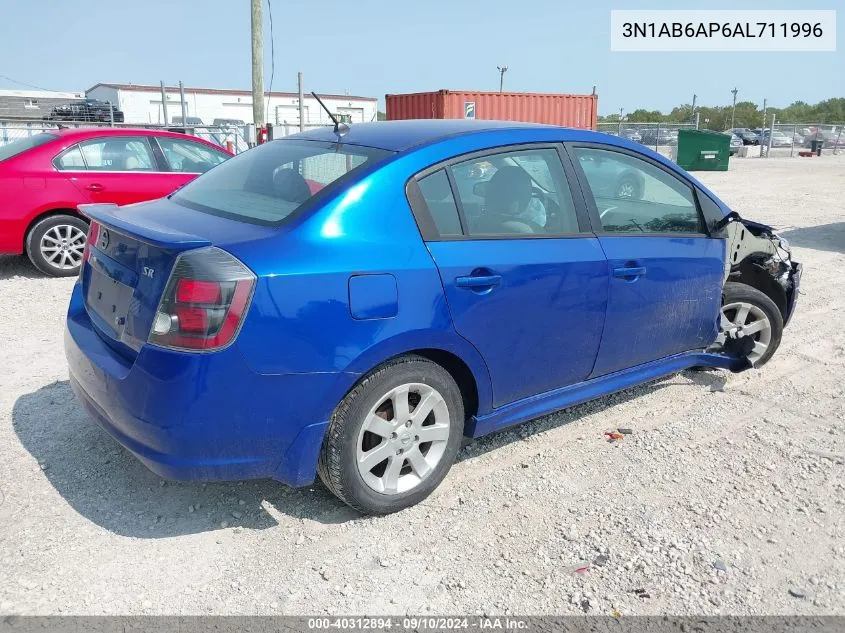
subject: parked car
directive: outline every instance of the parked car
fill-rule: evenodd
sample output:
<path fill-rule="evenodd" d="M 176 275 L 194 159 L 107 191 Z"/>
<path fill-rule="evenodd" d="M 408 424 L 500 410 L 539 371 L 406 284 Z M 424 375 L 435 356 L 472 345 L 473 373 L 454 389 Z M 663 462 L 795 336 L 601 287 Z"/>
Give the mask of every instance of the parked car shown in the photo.
<path fill-rule="evenodd" d="M 182 116 L 173 116 L 172 119 L 172 125 L 199 126 L 204 126 L 203 120 L 199 117 L 194 117 L 190 116 L 184 117 L 184 121 Z"/>
<path fill-rule="evenodd" d="M 114 105 L 94 99 L 84 99 L 53 107 L 50 113 L 44 117 L 45 120 L 58 121 L 103 122 L 111 122 L 120 123 L 124 122 L 124 113 Z"/>
<path fill-rule="evenodd" d="M 621 130 L 621 137 L 622 137 L 635 142 L 640 143 L 642 142 L 642 137 L 639 131 L 631 128 Z"/>
<path fill-rule="evenodd" d="M 108 127 L 53 130 L 17 140 L 0 148 L 0 254 L 26 254 L 39 270 L 49 275 L 66 276 L 78 274 L 88 225 L 87 219 L 77 212 L 77 205 L 100 202 L 126 205 L 167 195 L 199 174 L 224 161 L 230 154 L 218 146 L 202 140 L 176 133 L 138 129 L 117 129 Z"/>
<path fill-rule="evenodd" d="M 653 145 L 668 146 L 677 145 L 678 141 L 678 131 L 669 129 L 646 128 L 640 131 L 642 144 L 649 145 Z"/>
<path fill-rule="evenodd" d="M 792 147 L 792 139 L 778 129 L 773 131 L 767 128 L 765 129 L 755 129 L 753 131 L 764 145 L 768 145 L 771 147 Z M 771 143 L 769 138 L 771 135 Z"/>
<path fill-rule="evenodd" d="M 296 487 L 310 484 L 317 474 L 340 499 L 363 512 L 390 513 L 420 502 L 441 482 L 454 462 L 464 436 L 477 437 L 586 400 L 693 367 L 720 367 L 736 371 L 765 364 L 775 352 L 795 307 L 801 272 L 786 243 L 767 226 L 742 219 L 688 173 L 645 147 L 595 132 L 512 122 L 445 120 L 357 123 L 339 134 L 327 126 L 260 145 L 214 168 L 169 197 L 123 209 L 102 203 L 81 208 L 92 221 L 81 273 L 71 295 L 64 340 L 72 389 L 94 419 L 156 474 L 176 480 L 226 480 L 271 477 Z M 643 197 L 621 195 L 611 184 L 628 171 L 646 183 Z M 485 182 L 469 175 L 481 159 L 496 168 Z M 312 195 L 306 177 L 325 185 Z M 529 219 L 542 209 L 543 223 Z"/>
<path fill-rule="evenodd" d="M 726 135 L 730 136 L 730 142 L 729 151 L 731 156 L 732 156 L 738 153 L 740 148 L 744 145 L 740 137 L 734 133 L 729 132 L 725 132 Z"/>
<path fill-rule="evenodd" d="M 726 131 L 736 134 L 742 141 L 744 145 L 758 145 L 760 141 L 759 136 L 751 130 L 747 128 L 733 128 Z"/>

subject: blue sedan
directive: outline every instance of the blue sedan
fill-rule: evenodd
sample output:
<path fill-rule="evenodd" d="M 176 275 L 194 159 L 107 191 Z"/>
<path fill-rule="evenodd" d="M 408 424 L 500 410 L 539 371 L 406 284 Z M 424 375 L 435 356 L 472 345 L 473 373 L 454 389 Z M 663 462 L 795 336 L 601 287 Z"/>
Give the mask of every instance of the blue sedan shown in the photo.
<path fill-rule="evenodd" d="M 476 437 L 597 397 L 693 367 L 714 367 L 737 371 L 768 362 L 794 309 L 802 268 L 791 260 L 789 245 L 767 226 L 742 219 L 696 180 L 660 155 L 628 140 L 592 132 L 510 122 L 470 121 L 399 121 L 314 130 L 262 145 L 218 166 L 167 198 L 121 208 L 103 204 L 81 208 L 92 221 L 79 279 L 70 302 L 65 339 L 72 388 L 94 419 L 156 474 L 179 480 L 226 480 L 270 477 L 296 487 L 311 484 L 317 475 L 343 501 L 364 512 L 385 514 L 420 502 L 444 479 L 465 436 Z"/>

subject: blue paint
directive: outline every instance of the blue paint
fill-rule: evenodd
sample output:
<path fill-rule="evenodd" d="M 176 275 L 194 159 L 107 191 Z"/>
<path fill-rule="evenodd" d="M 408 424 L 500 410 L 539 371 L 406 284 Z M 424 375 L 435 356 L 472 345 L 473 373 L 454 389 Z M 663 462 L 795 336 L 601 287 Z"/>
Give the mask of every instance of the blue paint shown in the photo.
<path fill-rule="evenodd" d="M 353 318 L 358 320 L 391 318 L 397 316 L 399 309 L 398 293 L 395 276 L 389 274 L 371 274 L 367 275 L 355 275 L 349 278 L 349 309 Z"/>
<path fill-rule="evenodd" d="M 538 142 L 591 142 L 620 147 L 648 156 L 713 198 L 724 214 L 730 211 L 691 177 L 661 156 L 627 140 L 589 132 L 528 124 L 462 121 L 398 122 L 354 125 L 340 140 L 331 129 L 312 130 L 294 138 L 367 145 L 394 152 L 317 197 L 307 209 L 281 226 L 266 226 L 215 216 L 163 199 L 124 209 L 89 207 L 85 212 L 113 232 L 108 248 L 91 250 L 111 276 L 135 283 L 123 330 L 110 332 L 86 303 L 94 268 L 86 264 L 69 304 L 65 342 L 72 387 L 93 418 L 156 473 L 174 479 L 238 479 L 270 476 L 295 486 L 312 482 L 320 448 L 332 411 L 361 377 L 387 359 L 412 351 L 433 350 L 454 356 L 469 367 L 478 395 L 478 409 L 465 431 L 473 437 L 694 365 L 737 368 L 731 359 L 701 352 L 715 336 L 724 254 L 724 241 L 707 237 L 609 237 L 588 231 L 573 238 L 423 241 L 405 194 L 405 183 L 418 172 L 452 157 L 497 146 Z M 228 252 L 252 270 L 257 278 L 246 318 L 233 345 L 211 353 L 176 352 L 146 343 L 161 294 L 179 253 L 211 244 Z M 153 277 L 127 275 L 143 266 L 154 270 Z M 570 183 L 574 196 L 582 196 L 578 183 Z"/>

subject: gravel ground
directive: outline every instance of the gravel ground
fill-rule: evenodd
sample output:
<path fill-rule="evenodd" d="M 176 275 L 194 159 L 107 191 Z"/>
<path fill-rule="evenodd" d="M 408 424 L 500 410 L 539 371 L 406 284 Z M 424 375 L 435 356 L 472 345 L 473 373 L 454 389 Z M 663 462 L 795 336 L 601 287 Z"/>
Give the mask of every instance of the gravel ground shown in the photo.
<path fill-rule="evenodd" d="M 702 179 L 745 216 L 781 227 L 805 267 L 803 297 L 779 352 L 766 368 L 733 376 L 716 372 L 686 373 L 562 412 L 470 444 L 440 489 L 419 506 L 386 518 L 362 518 L 335 500 L 321 485 L 296 491 L 270 481 L 192 486 L 162 482 L 87 419 L 70 391 L 61 343 L 64 311 L 73 280 L 42 279 L 22 258 L 0 258 L 0 339 L 4 344 L 0 393 L 0 613 L 39 614 L 493 613 L 702 614 L 845 614 L 845 399 L 843 395 L 845 280 L 845 156 L 808 159 L 736 160 L 728 173 L 700 174 Z M 629 426 L 634 432 L 614 445 L 603 440 L 603 431 Z"/>

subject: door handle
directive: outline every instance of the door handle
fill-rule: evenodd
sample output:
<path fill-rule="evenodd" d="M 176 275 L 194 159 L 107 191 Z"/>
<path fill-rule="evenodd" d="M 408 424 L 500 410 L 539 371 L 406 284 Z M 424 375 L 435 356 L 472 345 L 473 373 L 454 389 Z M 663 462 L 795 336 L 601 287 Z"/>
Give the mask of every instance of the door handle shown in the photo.
<path fill-rule="evenodd" d="M 94 192 L 98 192 L 103 190 L 104 188 L 101 184 L 97 183 L 88 184 L 85 188 L 90 191 Z"/>
<path fill-rule="evenodd" d="M 457 277 L 455 280 L 455 287 L 476 289 L 493 287 L 499 285 L 502 279 L 500 275 L 480 275 L 476 276 L 467 276 Z"/>
<path fill-rule="evenodd" d="M 613 269 L 613 275 L 617 278 L 628 279 L 641 277 L 646 275 L 646 267 L 620 267 Z"/>

